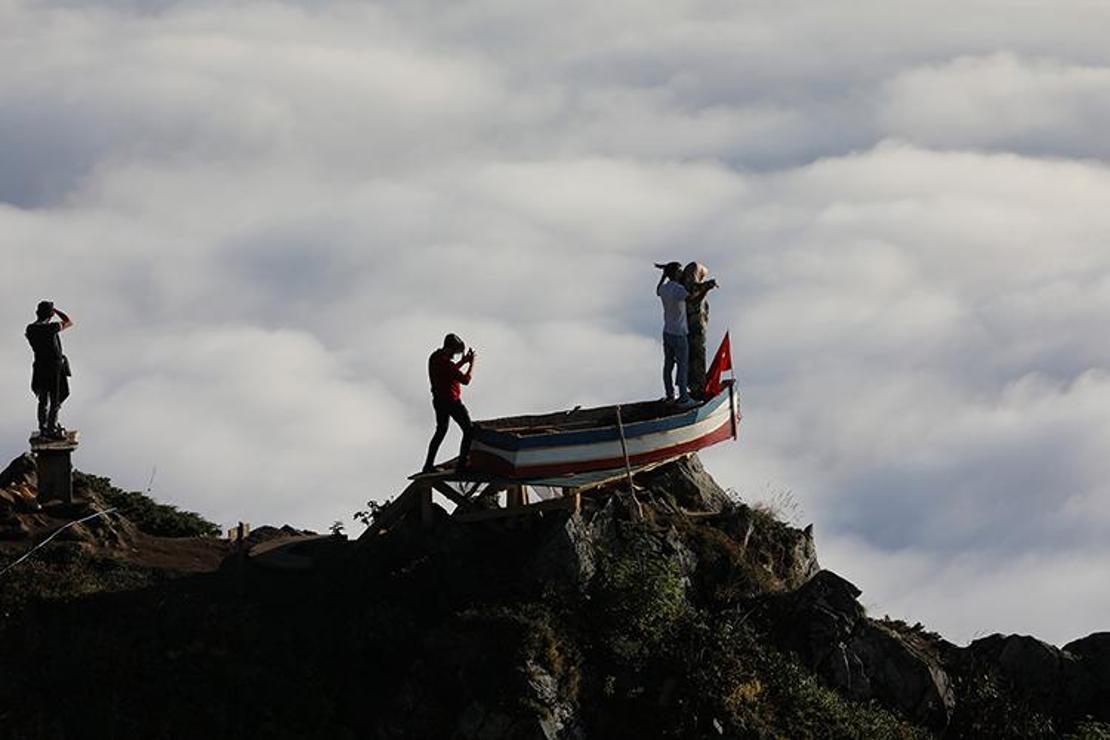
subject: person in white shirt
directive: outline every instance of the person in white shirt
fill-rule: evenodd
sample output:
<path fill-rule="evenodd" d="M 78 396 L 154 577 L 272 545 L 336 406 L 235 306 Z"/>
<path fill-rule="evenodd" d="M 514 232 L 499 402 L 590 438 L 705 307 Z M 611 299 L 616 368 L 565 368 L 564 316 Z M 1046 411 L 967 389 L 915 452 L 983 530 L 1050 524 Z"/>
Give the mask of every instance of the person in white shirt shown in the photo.
<path fill-rule="evenodd" d="M 687 337 L 687 302 L 700 301 L 708 291 L 716 287 L 716 282 L 712 280 L 703 283 L 692 293 L 685 288 L 681 282 L 683 267 L 679 262 L 671 262 L 664 265 L 658 265 L 663 271 L 656 291 L 662 302 L 664 317 L 663 337 L 664 353 L 664 386 L 668 403 L 675 401 L 676 385 L 678 394 L 677 403 L 682 406 L 689 406 L 695 403 L 688 392 L 689 351 Z"/>

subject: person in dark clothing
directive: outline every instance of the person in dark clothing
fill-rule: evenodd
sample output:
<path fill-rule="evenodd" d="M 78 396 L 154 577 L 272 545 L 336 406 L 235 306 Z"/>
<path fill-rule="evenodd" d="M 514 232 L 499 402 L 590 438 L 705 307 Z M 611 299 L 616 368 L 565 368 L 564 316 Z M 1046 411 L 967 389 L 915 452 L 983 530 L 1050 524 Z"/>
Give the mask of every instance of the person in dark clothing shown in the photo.
<path fill-rule="evenodd" d="M 461 385 L 469 384 L 475 367 L 476 355 L 472 348 L 464 354 L 465 344 L 456 334 L 447 334 L 442 347 L 434 351 L 429 358 L 428 367 L 436 425 L 435 432 L 431 440 L 423 470 L 428 472 L 433 470 L 438 449 L 446 435 L 450 419 L 455 419 L 463 434 L 456 471 L 463 472 L 466 468 L 471 439 L 472 425 L 468 411 L 461 399 Z M 457 361 L 453 358 L 461 354 L 462 358 Z"/>
<path fill-rule="evenodd" d="M 34 357 L 31 388 L 38 400 L 38 422 L 40 436 L 64 439 L 65 431 L 58 423 L 58 415 L 62 404 L 69 395 L 69 365 L 62 349 L 59 333 L 73 326 L 72 320 L 63 312 L 55 308 L 52 302 L 42 300 L 36 310 L 36 321 L 26 327 L 25 335 L 34 353 Z M 59 322 L 52 320 L 57 315 Z"/>

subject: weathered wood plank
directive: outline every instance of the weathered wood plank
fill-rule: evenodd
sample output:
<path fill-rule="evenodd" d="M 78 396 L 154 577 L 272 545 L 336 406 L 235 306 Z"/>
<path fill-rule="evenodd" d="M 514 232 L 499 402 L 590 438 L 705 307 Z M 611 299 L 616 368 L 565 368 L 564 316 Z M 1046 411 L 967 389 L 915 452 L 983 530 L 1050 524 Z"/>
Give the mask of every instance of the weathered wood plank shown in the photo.
<path fill-rule="evenodd" d="M 458 492 L 445 482 L 441 481 L 436 481 L 431 484 L 436 491 L 443 495 L 458 506 L 465 507 L 471 503 L 467 496 Z"/>
<path fill-rule="evenodd" d="M 576 504 L 577 496 L 553 499 L 515 508 L 496 509 L 456 513 L 454 518 L 461 522 L 475 522 L 522 516 L 550 511 L 567 510 L 573 510 Z"/>

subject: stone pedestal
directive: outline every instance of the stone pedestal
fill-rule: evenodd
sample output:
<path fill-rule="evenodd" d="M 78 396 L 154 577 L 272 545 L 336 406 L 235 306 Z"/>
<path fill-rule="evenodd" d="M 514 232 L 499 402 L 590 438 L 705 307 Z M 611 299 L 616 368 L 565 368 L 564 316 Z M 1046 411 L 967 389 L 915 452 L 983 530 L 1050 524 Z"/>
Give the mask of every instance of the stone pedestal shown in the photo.
<path fill-rule="evenodd" d="M 38 483 L 38 497 L 40 502 L 59 501 L 69 504 L 73 502 L 72 463 L 71 454 L 77 449 L 79 442 L 78 431 L 68 431 L 63 439 L 46 438 L 36 434 L 30 438 L 31 449 L 35 458 Z"/>

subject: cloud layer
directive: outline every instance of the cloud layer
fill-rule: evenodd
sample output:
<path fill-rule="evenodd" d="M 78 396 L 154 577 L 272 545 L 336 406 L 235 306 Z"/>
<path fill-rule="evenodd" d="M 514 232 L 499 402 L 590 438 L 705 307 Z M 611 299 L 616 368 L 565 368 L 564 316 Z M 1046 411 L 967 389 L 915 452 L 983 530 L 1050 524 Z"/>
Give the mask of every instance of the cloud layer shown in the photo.
<path fill-rule="evenodd" d="M 85 433 L 79 464 L 138 488 L 153 480 L 158 496 L 222 520 L 287 521 L 323 528 L 371 499 L 391 496 L 421 460 L 431 424 L 423 361 L 445 331 L 458 331 L 482 353 L 469 404 L 478 418 L 659 395 L 658 309 L 651 261 L 695 258 L 709 265 L 723 286 L 711 301 L 714 336 L 730 327 L 745 398 L 744 440 L 705 455 L 716 476 L 751 499 L 788 487 L 817 532 L 825 563 L 857 581 L 875 610 L 924 622 L 958 641 L 995 630 L 1028 631 L 1061 642 L 1110 624 L 1110 590 L 1099 576 L 1108 561 L 1110 358 L 1101 330 L 1110 314 L 1110 166 L 1101 124 L 1110 110 L 1110 63 L 1101 30 L 1110 10 L 1084 3 L 1012 6 L 992 2 L 739 5 L 719 2 L 507 3 L 0 2 L 0 244 L 7 269 L 0 304 L 14 337 L 0 369 L 0 442 L 15 455 L 31 422 L 27 356 L 16 335 L 38 299 L 51 296 L 80 322 L 66 338 L 76 375 L 67 417 Z"/>

